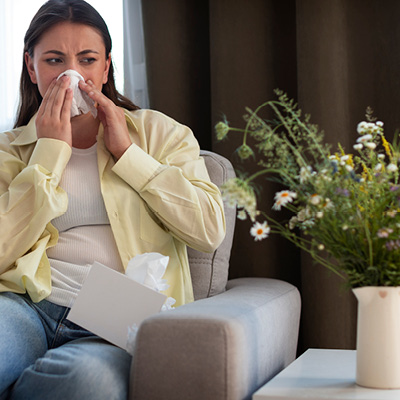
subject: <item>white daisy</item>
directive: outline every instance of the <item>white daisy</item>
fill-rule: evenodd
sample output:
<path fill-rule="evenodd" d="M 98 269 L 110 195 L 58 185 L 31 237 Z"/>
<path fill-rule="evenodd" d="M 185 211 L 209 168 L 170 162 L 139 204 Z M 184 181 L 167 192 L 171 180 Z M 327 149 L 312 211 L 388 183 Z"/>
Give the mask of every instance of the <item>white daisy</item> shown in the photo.
<path fill-rule="evenodd" d="M 363 134 L 368 128 L 368 126 L 367 122 L 364 121 L 360 122 L 357 126 L 357 131 L 359 134 Z"/>
<path fill-rule="evenodd" d="M 395 164 L 391 163 L 387 166 L 387 170 L 390 172 L 395 172 L 399 169 L 398 168 Z"/>
<path fill-rule="evenodd" d="M 374 170 L 377 172 L 379 172 L 383 169 L 383 165 L 380 163 L 379 163 L 375 166 Z"/>
<path fill-rule="evenodd" d="M 364 143 L 364 146 L 368 148 L 373 150 L 375 149 L 377 145 L 373 142 L 368 142 Z"/>
<path fill-rule="evenodd" d="M 267 221 L 264 221 L 262 224 L 258 222 L 255 222 L 250 231 L 250 233 L 254 238 L 255 241 L 259 241 L 264 239 L 267 238 L 270 232 L 270 228 L 268 225 Z"/>
<path fill-rule="evenodd" d="M 312 196 L 311 194 L 310 200 L 309 200 L 311 204 L 316 205 L 320 204 L 321 200 L 322 202 L 321 196 L 320 196 L 317 194 L 313 194 Z"/>
<path fill-rule="evenodd" d="M 371 134 L 367 134 L 362 136 L 357 139 L 357 143 L 362 143 L 367 142 L 373 138 Z"/>
<path fill-rule="evenodd" d="M 292 202 L 297 196 L 296 192 L 290 191 L 285 190 L 283 191 L 277 192 L 275 195 L 275 203 L 272 208 L 275 210 L 281 210 L 281 207 L 286 205 L 288 203 Z"/>

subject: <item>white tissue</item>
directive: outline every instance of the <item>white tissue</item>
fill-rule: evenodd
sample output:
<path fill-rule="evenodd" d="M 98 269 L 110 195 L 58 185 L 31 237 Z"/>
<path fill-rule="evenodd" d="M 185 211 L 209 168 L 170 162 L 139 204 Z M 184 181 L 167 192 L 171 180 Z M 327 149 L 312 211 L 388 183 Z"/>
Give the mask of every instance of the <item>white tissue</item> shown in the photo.
<path fill-rule="evenodd" d="M 135 257 L 130 260 L 126 269 L 125 274 L 132 279 L 150 288 L 160 292 L 166 290 L 169 286 L 164 279 L 162 279 L 168 264 L 170 258 L 158 253 L 145 253 Z"/>
<path fill-rule="evenodd" d="M 167 282 L 163 277 L 169 261 L 169 257 L 163 255 L 158 253 L 145 253 L 132 258 L 129 262 L 125 272 L 128 277 L 158 292 L 163 291 L 169 288 Z M 133 356 L 137 332 L 139 328 L 135 323 L 134 325 L 128 328 L 127 345 L 127 352 Z M 175 309 L 173 306 L 177 300 L 169 296 L 162 307 L 161 311 L 167 311 Z"/>
<path fill-rule="evenodd" d="M 73 91 L 73 97 L 71 111 L 71 118 L 78 115 L 88 113 L 90 111 L 95 119 L 97 116 L 97 110 L 95 106 L 95 102 L 84 92 L 80 89 L 78 85 L 79 81 L 84 79 L 77 71 L 73 70 L 66 70 L 58 76 L 57 80 L 65 75 L 70 77 L 70 87 Z"/>

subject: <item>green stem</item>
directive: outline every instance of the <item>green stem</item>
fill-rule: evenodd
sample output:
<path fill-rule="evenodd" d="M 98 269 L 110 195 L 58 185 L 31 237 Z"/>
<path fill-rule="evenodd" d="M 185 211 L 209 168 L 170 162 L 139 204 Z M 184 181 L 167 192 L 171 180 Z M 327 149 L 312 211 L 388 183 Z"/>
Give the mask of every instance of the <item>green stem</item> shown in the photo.
<path fill-rule="evenodd" d="M 323 266 L 327 268 L 332 272 L 337 275 L 342 279 L 346 279 L 344 275 L 338 271 L 337 266 L 329 262 L 323 258 L 312 251 L 311 248 L 312 242 L 306 239 L 302 238 L 297 235 L 293 233 L 288 233 L 284 227 L 283 227 L 277 222 L 273 219 L 264 213 L 263 214 L 268 221 L 272 223 L 271 233 L 278 233 L 301 249 L 307 252 L 317 262 Z"/>
<path fill-rule="evenodd" d="M 253 180 L 262 175 L 270 173 L 273 174 L 277 174 L 285 179 L 289 182 L 293 181 L 292 180 L 291 177 L 283 172 L 282 170 L 274 169 L 267 168 L 259 171 L 253 174 L 249 177 L 245 179 L 246 184 L 247 183 Z"/>

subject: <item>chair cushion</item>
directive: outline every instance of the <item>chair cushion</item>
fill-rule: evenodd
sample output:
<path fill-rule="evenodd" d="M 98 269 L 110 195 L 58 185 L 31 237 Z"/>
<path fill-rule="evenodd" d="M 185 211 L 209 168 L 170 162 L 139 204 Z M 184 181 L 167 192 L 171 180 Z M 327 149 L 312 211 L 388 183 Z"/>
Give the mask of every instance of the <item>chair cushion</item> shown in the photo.
<path fill-rule="evenodd" d="M 188 247 L 188 254 L 193 286 L 195 300 L 210 297 L 220 293 L 225 290 L 228 278 L 229 262 L 235 226 L 236 216 L 236 209 L 224 205 L 226 224 L 226 235 L 223 241 L 216 251 L 212 253 L 203 253 Z M 235 177 L 235 173 L 232 165 L 229 160 L 222 156 L 212 152 L 202 150 L 200 155 L 204 158 L 211 181 L 219 187 L 229 178 Z"/>

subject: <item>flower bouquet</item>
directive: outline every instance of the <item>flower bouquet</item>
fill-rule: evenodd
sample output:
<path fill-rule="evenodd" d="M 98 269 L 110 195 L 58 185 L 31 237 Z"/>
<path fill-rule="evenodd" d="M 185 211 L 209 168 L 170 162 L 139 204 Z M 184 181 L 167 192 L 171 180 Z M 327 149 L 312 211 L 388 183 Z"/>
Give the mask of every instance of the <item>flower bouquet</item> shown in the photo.
<path fill-rule="evenodd" d="M 244 128 L 231 127 L 225 119 L 216 125 L 217 139 L 223 140 L 233 133 L 243 135 L 243 141 L 236 152 L 241 160 L 254 160 L 258 170 L 253 174 L 241 174 L 222 185 L 223 198 L 238 209 L 238 218 L 252 220 L 251 233 L 256 240 L 266 239 L 270 234 L 278 233 L 309 253 L 318 262 L 343 278 L 353 288 L 368 286 L 400 286 L 400 190 L 398 164 L 400 159 L 400 149 L 396 142 L 390 143 L 384 136 L 383 123 L 373 118 L 372 110 L 367 109 L 366 120 L 357 126 L 359 136 L 350 152 L 339 144 L 334 150 L 324 140 L 324 135 L 315 124 L 310 123 L 310 115 L 303 115 L 298 106 L 281 91 L 276 90 L 277 98 L 261 105 L 254 111 L 246 108 Z M 285 208 L 291 213 L 291 217 L 279 222 L 272 213 L 259 209 L 259 195 L 255 179 L 263 175 L 282 184 L 282 190 L 276 193 L 273 208 L 275 212 Z M 272 110 L 272 118 L 266 120 L 259 115 L 267 109 Z"/>

